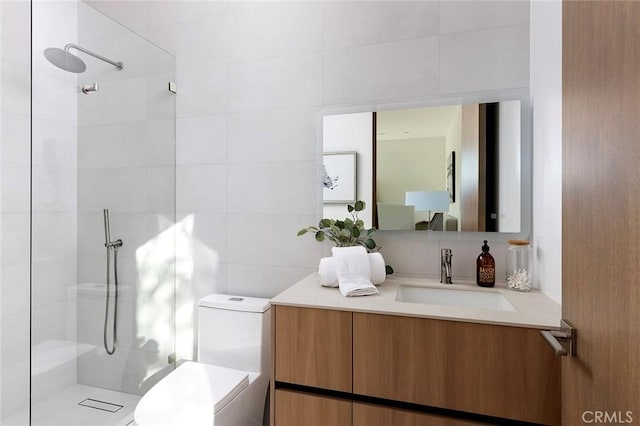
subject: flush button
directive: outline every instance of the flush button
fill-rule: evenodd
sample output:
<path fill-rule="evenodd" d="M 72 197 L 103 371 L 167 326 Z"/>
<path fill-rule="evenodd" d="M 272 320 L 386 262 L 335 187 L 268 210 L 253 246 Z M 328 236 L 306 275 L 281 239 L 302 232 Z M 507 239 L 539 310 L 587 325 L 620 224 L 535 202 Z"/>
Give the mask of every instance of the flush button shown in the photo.
<path fill-rule="evenodd" d="M 230 301 L 239 302 L 244 300 L 244 298 L 238 297 L 230 297 L 228 300 Z"/>

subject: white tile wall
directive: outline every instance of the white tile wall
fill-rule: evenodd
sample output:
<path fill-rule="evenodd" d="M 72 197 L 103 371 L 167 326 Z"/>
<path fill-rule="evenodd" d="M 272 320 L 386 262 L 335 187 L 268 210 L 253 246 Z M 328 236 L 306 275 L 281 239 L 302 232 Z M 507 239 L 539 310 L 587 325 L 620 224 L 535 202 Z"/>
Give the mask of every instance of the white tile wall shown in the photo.
<path fill-rule="evenodd" d="M 320 107 L 311 108 L 302 108 L 236 113 L 228 115 L 228 138 L 225 142 L 228 147 L 228 162 L 233 163 L 249 163 L 265 161 L 269 162 L 284 161 L 316 161 L 317 147 L 312 144 L 300 142 L 312 140 L 317 137 L 317 121 L 320 115 Z M 181 154 L 180 148 L 177 155 Z"/>
<path fill-rule="evenodd" d="M 4 162 L 0 171 L 0 181 L 5 182 L 0 198 L 0 202 L 2 206 L 2 210 L 7 213 L 29 213 L 29 191 L 30 181 L 24 177 L 29 175 L 29 164 L 19 163 Z"/>
<path fill-rule="evenodd" d="M 182 69 L 177 72 L 177 76 L 179 95 L 176 99 L 177 107 L 176 113 L 178 118 L 213 115 L 225 113 L 227 108 L 228 78 L 227 67 L 215 64 L 210 67 L 206 67 Z M 178 57 L 175 61 L 179 62 Z"/>
<path fill-rule="evenodd" d="M 227 164 L 214 164 L 212 165 L 204 165 L 184 166 L 178 165 L 176 171 L 176 204 L 178 213 L 225 213 L 227 208 Z"/>
<path fill-rule="evenodd" d="M 534 278 L 540 289 L 556 301 L 561 302 L 562 296 L 562 63 L 562 2 L 556 0 L 548 2 L 533 2 L 531 8 L 531 90 L 534 101 L 533 140 L 534 147 L 533 218 L 534 235 L 532 240 L 534 253 Z"/>
<path fill-rule="evenodd" d="M 317 182 L 318 173 L 315 161 L 298 161 L 294 162 L 252 163 L 236 163 L 228 165 L 228 212 L 237 215 L 248 213 L 273 214 L 315 214 L 316 210 L 315 199 L 315 194 L 308 190 Z"/>
<path fill-rule="evenodd" d="M 326 51 L 324 57 L 324 104 L 363 104 L 382 101 L 397 101 L 407 99 L 424 99 L 438 95 L 439 76 L 438 37 L 422 38 L 361 46 L 352 48 Z"/>
<path fill-rule="evenodd" d="M 176 160 L 180 165 L 194 164 L 224 164 L 227 160 L 227 116 L 223 114 L 206 116 L 182 118 L 178 119 L 176 125 L 177 141 Z"/>
<path fill-rule="evenodd" d="M 2 162 L 12 162 L 22 164 L 28 164 L 29 160 L 29 145 L 24 142 L 29 140 L 29 119 L 27 115 L 21 113 L 17 113 L 2 109 L 0 112 L 1 116 L 0 121 L 2 125 L 0 128 L 2 143 L 0 147 L 0 158 Z"/>
<path fill-rule="evenodd" d="M 493 28 L 497 27 L 519 25 L 528 26 L 530 18 L 530 2 L 525 0 L 518 0 L 514 1 L 444 1 L 440 2 L 440 32 L 444 34 L 456 32 L 469 31 Z"/>
<path fill-rule="evenodd" d="M 33 63 L 32 214 L 32 301 L 31 332 L 33 345 L 54 340 L 69 340 L 75 329 L 75 323 L 68 313 L 72 305 L 68 304 L 67 289 L 76 283 L 77 172 L 77 79 L 75 75 L 56 68 L 46 61 L 42 53 L 48 47 L 63 47 L 66 43 L 77 43 L 77 7 L 74 2 L 33 2 Z M 68 368 L 58 370 L 55 375 L 34 377 L 32 392 L 32 402 L 45 396 L 45 390 L 55 391 L 75 381 L 75 365 Z"/>
<path fill-rule="evenodd" d="M 176 180 L 178 224 L 178 321 L 180 331 L 193 325 L 193 301 L 212 291 L 269 296 L 274 295 L 314 269 L 324 248 L 309 238 L 295 238 L 296 230 L 314 222 L 320 209 L 317 184 L 318 129 L 321 111 L 336 106 L 374 106 L 380 103 L 431 99 L 439 96 L 529 86 L 529 2 L 254 2 L 118 2 L 96 1 L 91 4 L 147 36 L 176 55 L 178 74 Z M 146 118 L 150 100 L 147 87 L 138 78 L 143 69 L 132 65 L 119 74 L 113 71 L 104 83 L 104 91 L 81 98 L 80 139 L 89 141 L 79 149 L 80 230 L 84 220 L 101 221 L 94 213 L 107 205 L 115 212 L 143 212 L 150 203 L 161 209 L 168 206 L 168 198 L 145 195 L 150 189 L 141 171 L 150 165 L 169 165 L 171 154 L 163 142 L 172 129 L 167 119 L 134 131 L 134 137 L 119 135 L 117 126 Z M 448 244 L 454 247 L 454 273 L 472 278 L 479 241 L 452 243 L 423 238 L 421 234 L 380 234 L 377 238 L 389 263 L 399 272 L 438 274 L 438 248 Z M 100 278 L 94 270 L 103 264 L 98 253 L 87 255 L 77 267 L 80 280 Z M 96 36 L 95 45 L 126 60 L 131 52 Z M 135 260 L 123 249 L 123 273 L 127 280 L 136 280 Z M 123 105 L 108 94 L 119 88 L 140 99 Z M 16 109 L 24 108 L 19 99 L 25 88 L 19 85 L 10 94 Z M 64 163 L 67 154 L 57 147 L 48 153 Z M 122 172 L 123 178 L 109 174 L 115 168 L 140 168 Z M 191 347 L 193 332 L 177 338 Z M 106 184 L 107 193 L 93 195 L 94 188 Z M 133 232 L 131 238 L 137 246 L 145 235 Z M 148 58 L 147 69 L 156 67 L 159 57 Z M 139 147 L 131 144 L 146 135 L 146 142 Z M 127 154 L 116 159 L 109 155 L 117 151 Z M 134 197 L 123 195 L 124 189 L 133 189 Z M 500 244 L 491 249 L 499 260 Z M 144 165 L 142 145 L 149 151 Z M 164 119 L 164 111 L 151 113 Z M 94 211 L 92 219 L 81 212 Z M 79 245 L 89 244 L 79 236 Z"/>
<path fill-rule="evenodd" d="M 2 265 L 15 264 L 28 265 L 29 261 L 29 217 L 28 213 L 2 213 L 1 219 L 2 219 L 1 225 L 2 237 L 1 242 Z M 28 180 L 28 174 L 22 178 Z M 3 188 L 5 184 L 3 181 Z"/>
<path fill-rule="evenodd" d="M 440 39 L 440 93 L 456 93 L 524 87 L 529 86 L 529 25 L 524 25 L 512 26 L 444 35 Z"/>
<path fill-rule="evenodd" d="M 228 28 L 228 60 L 232 62 L 253 61 L 270 58 L 288 56 L 311 52 L 320 52 L 322 48 L 322 26 L 323 18 L 322 11 L 323 5 L 319 2 L 308 3 L 300 2 L 277 2 L 272 4 L 261 2 L 249 2 L 245 4 L 234 4 L 230 11 L 227 24 Z"/>
<path fill-rule="evenodd" d="M 435 1 L 368 1 L 334 2 L 328 1 L 323 4 L 323 30 L 324 48 L 328 50 L 354 46 L 371 45 L 379 43 L 426 37 L 439 34 L 439 10 L 441 6 L 439 2 Z M 386 58 L 382 57 L 380 62 L 385 62 Z"/>
<path fill-rule="evenodd" d="M 29 66 L 26 64 L 15 62 L 7 59 L 3 59 L 2 70 L 2 74 L 0 77 L 0 82 L 2 89 L 2 109 L 5 110 L 24 114 L 28 114 L 30 105 L 29 100 L 30 96 L 29 79 Z"/>
<path fill-rule="evenodd" d="M 170 55 L 84 4 L 79 4 L 79 29 L 81 44 L 101 54 L 124 63 L 124 69 L 120 71 L 89 58 L 90 69 L 80 77 L 79 83 L 98 81 L 101 91 L 88 95 L 78 94 L 78 159 L 77 282 L 83 287 L 106 283 L 103 209 L 108 208 L 110 212 L 111 240 L 123 239 L 123 246 L 118 251 L 118 283 L 120 287 L 118 348 L 114 357 L 107 356 L 102 347 L 102 327 L 105 291 L 79 291 L 77 298 L 77 338 L 80 342 L 95 345 L 96 352 L 78 361 L 77 375 L 80 383 L 132 393 L 148 388 L 147 379 L 166 365 L 166 356 L 173 351 L 173 328 L 174 255 L 175 193 L 176 182 L 175 153 L 176 146 L 175 97 L 168 89 L 168 81 L 175 81 L 174 62 Z M 135 3 L 131 5 L 137 13 L 148 10 L 148 4 Z M 129 17 L 128 22 L 138 26 L 135 17 Z M 111 268 L 115 264 L 112 251 Z M 111 281 L 113 286 L 114 277 L 112 268 Z"/>
<path fill-rule="evenodd" d="M 225 16 L 205 15 L 189 21 L 189 26 L 178 23 L 169 23 L 149 30 L 149 37 L 165 49 L 177 56 L 177 69 L 181 70 L 185 67 L 190 67 L 207 63 L 216 64 L 224 64 L 228 55 L 228 23 Z"/>
<path fill-rule="evenodd" d="M 318 106 L 322 104 L 322 54 L 304 54 L 302 55 L 277 57 L 253 62 L 232 63 L 229 67 L 228 96 L 228 111 L 233 112 L 286 108 Z"/>
<path fill-rule="evenodd" d="M 228 232 L 231 237 L 228 243 L 229 263 L 287 267 L 290 266 L 303 268 L 313 264 L 317 261 L 320 251 L 320 247 L 314 239 L 308 236 L 304 238 L 296 236 L 298 230 L 306 224 L 312 224 L 316 222 L 316 214 L 262 214 L 258 215 L 238 213 L 228 217 Z"/>
<path fill-rule="evenodd" d="M 371 108 L 380 103 L 426 100 L 441 96 L 529 86 L 529 2 L 395 2 L 149 2 L 144 12 L 139 5 L 110 4 L 101 9 L 115 17 L 145 12 L 147 20 L 125 17 L 159 44 L 176 54 L 178 71 L 177 208 L 184 226 L 195 215 L 195 226 L 185 226 L 185 245 L 178 244 L 178 322 L 180 327 L 193 325 L 193 301 L 211 291 L 226 291 L 239 294 L 272 296 L 315 269 L 324 248 L 310 239 L 294 237 L 297 230 L 315 222 L 321 209 L 317 185 L 320 112 L 341 106 Z M 440 242 L 417 234 L 380 234 L 377 238 L 385 255 L 398 272 L 438 274 Z M 480 243 L 476 241 L 454 243 L 454 273 L 472 279 Z M 193 332 L 178 337 L 178 345 L 192 351 Z M 497 260 L 501 246 L 495 247 Z M 202 221 L 213 222 L 203 228 Z"/>

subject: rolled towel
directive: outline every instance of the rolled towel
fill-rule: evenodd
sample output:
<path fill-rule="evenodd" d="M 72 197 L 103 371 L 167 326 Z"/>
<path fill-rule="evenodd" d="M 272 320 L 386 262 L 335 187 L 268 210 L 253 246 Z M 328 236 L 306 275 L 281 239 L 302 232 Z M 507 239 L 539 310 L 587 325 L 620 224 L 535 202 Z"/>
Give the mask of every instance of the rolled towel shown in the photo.
<path fill-rule="evenodd" d="M 385 282 L 386 276 L 386 266 L 385 261 L 383 257 L 378 251 L 374 253 L 369 253 L 368 257 L 370 264 L 371 278 L 370 276 L 371 282 L 375 285 L 379 285 Z"/>
<path fill-rule="evenodd" d="M 335 258 L 333 257 L 325 257 L 321 258 L 319 266 L 320 284 L 325 287 L 338 287 L 338 283 L 336 271 Z"/>
<path fill-rule="evenodd" d="M 325 257 L 320 260 L 318 271 L 320 276 L 320 284 L 325 287 L 338 287 L 338 283 L 336 271 L 335 257 Z M 370 281 L 376 286 L 385 282 L 386 274 L 385 261 L 380 253 L 376 252 L 377 253 L 368 253 L 371 274 Z"/>
<path fill-rule="evenodd" d="M 366 249 L 360 245 L 354 247 L 333 248 L 332 251 L 336 266 L 336 273 L 340 290 L 344 297 L 355 296 L 361 296 L 379 293 L 370 280 L 371 269 Z"/>

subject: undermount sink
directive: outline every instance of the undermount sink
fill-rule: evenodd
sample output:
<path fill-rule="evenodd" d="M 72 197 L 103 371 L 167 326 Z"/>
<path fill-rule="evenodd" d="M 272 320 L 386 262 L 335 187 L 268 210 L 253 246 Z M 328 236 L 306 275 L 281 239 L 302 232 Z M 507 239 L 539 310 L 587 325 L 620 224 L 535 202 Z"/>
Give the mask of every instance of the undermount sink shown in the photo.
<path fill-rule="evenodd" d="M 399 302 L 418 303 L 425 304 L 472 308 L 503 311 L 510 311 L 515 312 L 516 310 L 502 293 L 487 291 L 475 291 L 452 289 L 442 289 L 427 287 L 405 286 L 400 286 L 397 293 L 395 300 Z"/>

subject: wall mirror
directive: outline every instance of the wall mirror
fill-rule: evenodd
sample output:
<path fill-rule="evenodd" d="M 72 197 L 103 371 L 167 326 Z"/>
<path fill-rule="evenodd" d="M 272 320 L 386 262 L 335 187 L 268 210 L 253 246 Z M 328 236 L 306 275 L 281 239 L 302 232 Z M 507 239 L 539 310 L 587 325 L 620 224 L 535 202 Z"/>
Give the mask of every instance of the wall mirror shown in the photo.
<path fill-rule="evenodd" d="M 433 231 L 451 234 L 486 232 L 522 235 L 530 226 L 530 207 L 531 157 L 528 112 L 523 99 L 501 99 L 493 101 L 464 102 L 422 107 L 400 108 L 324 115 L 322 120 L 323 166 L 323 217 L 345 218 L 346 203 L 336 203 L 334 193 L 355 187 L 354 198 L 367 201 L 366 215 L 361 216 L 367 225 L 386 231 Z M 338 156 L 356 160 L 346 162 L 348 167 L 336 167 Z"/>

